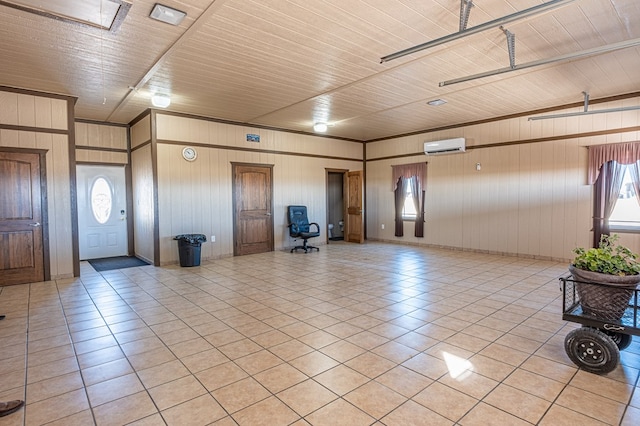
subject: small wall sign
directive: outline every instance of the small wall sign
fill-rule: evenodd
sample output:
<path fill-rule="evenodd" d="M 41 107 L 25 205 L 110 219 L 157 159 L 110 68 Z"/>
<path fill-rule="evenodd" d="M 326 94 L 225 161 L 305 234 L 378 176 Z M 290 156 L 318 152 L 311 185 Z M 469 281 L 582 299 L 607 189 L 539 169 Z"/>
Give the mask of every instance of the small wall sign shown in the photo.
<path fill-rule="evenodd" d="M 246 134 L 246 140 L 249 142 L 260 142 L 260 135 L 256 134 Z"/>

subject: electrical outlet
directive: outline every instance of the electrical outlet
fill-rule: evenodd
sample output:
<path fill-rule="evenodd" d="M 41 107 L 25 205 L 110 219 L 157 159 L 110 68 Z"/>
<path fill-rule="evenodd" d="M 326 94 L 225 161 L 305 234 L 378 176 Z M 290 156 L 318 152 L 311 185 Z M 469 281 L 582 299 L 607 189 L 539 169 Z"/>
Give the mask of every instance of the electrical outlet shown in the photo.
<path fill-rule="evenodd" d="M 385 229 L 385 225 L 383 224 L 381 224 L 381 229 L 384 230 Z"/>
<path fill-rule="evenodd" d="M 211 238 L 211 242 L 215 242 L 216 240 L 216 239 L 215 235 L 212 235 Z"/>

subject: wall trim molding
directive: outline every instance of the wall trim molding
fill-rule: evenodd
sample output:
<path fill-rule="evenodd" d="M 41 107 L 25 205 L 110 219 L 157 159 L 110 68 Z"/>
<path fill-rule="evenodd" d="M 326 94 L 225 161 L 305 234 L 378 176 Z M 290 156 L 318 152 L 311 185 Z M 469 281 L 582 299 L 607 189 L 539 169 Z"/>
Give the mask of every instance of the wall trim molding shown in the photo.
<path fill-rule="evenodd" d="M 481 120 L 434 128 L 417 131 L 364 141 L 364 144 L 383 141 L 391 140 L 405 137 L 431 133 L 441 131 L 454 129 L 488 123 L 501 121 L 533 115 L 543 114 L 562 110 L 584 106 L 584 101 L 561 105 L 519 113 Z M 640 92 L 631 92 L 631 93 L 590 100 L 589 101 L 590 106 L 602 103 L 611 102 L 615 101 L 640 97 Z"/>
<path fill-rule="evenodd" d="M 11 130 L 28 132 L 45 133 L 68 135 L 70 134 L 70 131 L 66 129 L 46 128 L 42 127 L 28 126 L 19 125 L 1 124 L 0 122 L 0 130 Z"/>
<path fill-rule="evenodd" d="M 240 147 L 224 145 L 220 145 L 177 141 L 172 140 L 158 139 L 156 143 L 167 145 L 184 145 L 197 147 L 234 151 L 239 151 L 257 153 L 262 153 L 278 155 L 285 155 L 301 157 L 316 158 L 337 160 L 352 161 L 364 162 L 364 159 L 316 154 L 310 154 L 299 152 L 264 149 L 257 149 L 245 147 Z"/>
<path fill-rule="evenodd" d="M 640 126 L 633 126 L 629 127 L 615 129 L 595 131 L 562 135 L 510 141 L 499 142 L 486 144 L 467 146 L 466 149 L 467 151 L 475 149 L 499 147 L 517 145 L 538 143 L 570 139 L 609 135 L 614 134 L 640 131 Z M 375 158 L 366 160 L 367 162 L 388 160 L 393 159 L 411 157 L 420 155 L 424 156 L 425 155 L 423 151 L 419 152 L 409 153 Z"/>
<path fill-rule="evenodd" d="M 366 141 L 327 135 L 323 135 L 314 133 L 281 128 L 263 125 L 221 119 L 201 116 L 190 114 L 163 110 L 161 111 L 157 111 L 157 114 L 162 115 L 168 115 L 196 119 L 224 124 L 260 129 L 276 131 L 286 133 L 290 133 L 321 138 L 332 139 L 360 144 L 364 144 Z"/>
<path fill-rule="evenodd" d="M 0 85 L 0 91 L 10 92 L 48 98 L 52 98 L 62 100 L 73 100 L 74 105 L 78 99 L 76 96 L 66 95 L 55 93 L 47 92 L 43 92 L 35 90 L 20 88 Z"/>
<path fill-rule="evenodd" d="M 109 126 L 116 127 L 129 128 L 130 126 L 129 124 L 115 123 L 102 121 L 76 118 L 75 121 L 76 123 L 91 124 L 103 126 Z"/>
<path fill-rule="evenodd" d="M 124 148 L 117 148 L 99 147 L 83 145 L 76 145 L 75 147 L 76 149 L 85 150 L 96 151 L 111 152 L 124 153 L 128 153 L 129 151 L 128 149 Z"/>
<path fill-rule="evenodd" d="M 76 165 L 91 166 L 97 166 L 118 167 L 125 167 L 128 165 L 124 163 L 107 162 L 103 162 L 83 161 L 78 161 L 77 160 Z"/>
<path fill-rule="evenodd" d="M 503 252 L 488 250 L 468 248 L 464 248 L 452 246 L 440 245 L 416 242 L 395 240 L 380 238 L 370 238 L 367 240 L 378 242 L 397 245 L 402 245 L 451 251 L 466 252 L 495 255 L 509 257 L 547 261 L 571 264 L 572 259 L 557 258 L 549 256 L 532 255 L 519 253 Z"/>

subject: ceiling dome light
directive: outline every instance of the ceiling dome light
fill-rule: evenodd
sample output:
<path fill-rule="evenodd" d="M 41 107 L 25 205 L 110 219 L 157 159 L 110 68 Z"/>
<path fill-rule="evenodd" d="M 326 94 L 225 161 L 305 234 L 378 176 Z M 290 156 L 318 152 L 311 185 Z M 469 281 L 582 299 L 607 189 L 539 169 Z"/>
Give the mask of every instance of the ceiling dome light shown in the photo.
<path fill-rule="evenodd" d="M 171 101 L 170 97 L 167 95 L 160 94 L 156 94 L 152 96 L 151 101 L 153 106 L 155 107 L 162 108 L 166 108 L 170 105 Z"/>
<path fill-rule="evenodd" d="M 323 133 L 327 131 L 328 127 L 326 123 L 318 123 L 314 124 L 313 128 L 315 132 Z"/>

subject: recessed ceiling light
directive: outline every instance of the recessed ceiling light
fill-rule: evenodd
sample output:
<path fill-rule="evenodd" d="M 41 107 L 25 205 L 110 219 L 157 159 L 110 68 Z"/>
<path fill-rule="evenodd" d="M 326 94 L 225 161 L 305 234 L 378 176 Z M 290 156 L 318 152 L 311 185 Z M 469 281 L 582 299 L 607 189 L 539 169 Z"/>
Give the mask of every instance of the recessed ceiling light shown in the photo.
<path fill-rule="evenodd" d="M 326 132 L 328 127 L 326 123 L 316 123 L 313 128 L 315 132 L 323 133 Z"/>
<path fill-rule="evenodd" d="M 166 108 L 170 105 L 171 101 L 170 97 L 168 95 L 160 94 L 155 94 L 154 96 L 153 94 L 151 101 L 153 106 L 155 107 L 162 108 Z"/>
<path fill-rule="evenodd" d="M 429 101 L 426 103 L 431 106 L 439 106 L 447 103 L 447 101 L 442 99 L 437 99 Z"/>
<path fill-rule="evenodd" d="M 153 8 L 150 14 L 150 17 L 159 21 L 167 23 L 173 25 L 179 25 L 185 17 L 187 13 L 156 3 Z"/>

